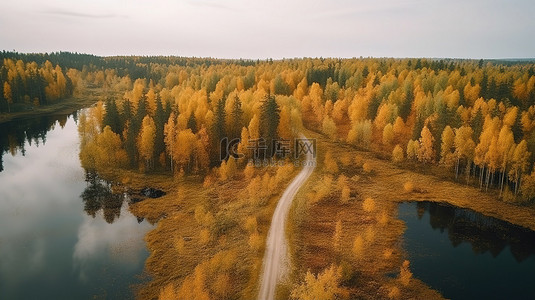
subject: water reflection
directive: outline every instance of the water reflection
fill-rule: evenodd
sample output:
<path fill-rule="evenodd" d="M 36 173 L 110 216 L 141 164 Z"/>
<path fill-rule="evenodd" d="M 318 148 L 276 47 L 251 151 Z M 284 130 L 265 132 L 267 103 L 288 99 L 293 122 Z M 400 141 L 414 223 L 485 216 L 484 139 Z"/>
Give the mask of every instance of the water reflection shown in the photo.
<path fill-rule="evenodd" d="M 115 219 L 120 217 L 121 213 L 121 208 L 125 199 L 124 193 L 114 193 L 112 190 L 112 185 L 111 183 L 100 178 L 96 172 L 86 171 L 86 181 L 88 185 L 81 195 L 81 197 L 84 203 L 84 209 L 86 213 L 94 218 L 98 211 L 102 210 L 104 218 L 109 224 L 113 223 Z"/>
<path fill-rule="evenodd" d="M 535 299 L 535 288 L 532 283 L 535 276 L 535 233 L 528 230 L 494 218 L 484 216 L 473 211 L 448 205 L 430 202 L 408 202 L 399 204 L 399 216 L 405 223 L 407 227 L 403 235 L 403 246 L 407 253 L 414 276 L 440 292 L 447 298 L 454 299 Z"/>
<path fill-rule="evenodd" d="M 535 232 L 518 226 L 513 225 L 507 222 L 480 214 L 470 210 L 458 208 L 450 205 L 433 202 L 418 202 L 416 205 L 417 214 L 420 220 L 427 211 L 430 215 L 429 222 L 433 229 L 438 229 L 442 232 L 447 231 L 448 237 L 454 247 L 459 245 L 464 242 L 470 243 L 474 254 L 480 254 L 490 252 L 494 258 L 497 256 L 508 246 L 516 261 L 521 262 L 535 254 Z"/>
<path fill-rule="evenodd" d="M 119 209 L 122 214 L 121 218 L 116 219 L 112 227 L 107 220 L 102 218 L 106 210 L 96 213 L 97 217 L 86 215 L 83 220 L 82 224 L 78 227 L 77 241 L 74 247 L 73 259 L 74 261 L 74 269 L 78 274 L 81 281 L 87 283 L 95 280 L 94 275 L 102 271 L 103 264 L 108 264 L 114 268 L 121 269 L 121 272 L 135 273 L 139 271 L 143 264 L 146 253 L 145 244 L 143 238 L 145 232 L 152 226 L 145 222 L 138 224 L 137 218 L 128 212 L 127 205 Z M 125 279 L 130 281 L 133 279 Z"/>
<path fill-rule="evenodd" d="M 4 160 L 3 155 L 6 153 L 10 153 L 13 157 L 19 153 L 24 156 L 26 153 L 26 147 L 34 145 L 38 146 L 46 143 L 47 132 L 54 129 L 58 124 L 62 129 L 66 124 L 68 119 L 71 115 L 75 123 L 77 120 L 77 112 L 75 112 L 70 115 L 66 114 L 62 114 L 49 116 L 41 116 L 14 120 L 12 121 L 0 124 L 0 172 L 4 171 Z"/>
<path fill-rule="evenodd" d="M 143 237 L 152 226 L 146 222 L 141 222 L 129 212 L 128 205 L 123 205 L 124 197 L 114 193 L 110 184 L 90 174 L 86 174 L 80 165 L 78 154 L 79 142 L 75 116 L 64 115 L 33 120 L 18 120 L 0 125 L 0 142 L 2 153 L 8 151 L 16 155 L 4 155 L 3 160 L 4 171 L 0 173 L 0 299 L 88 299 L 95 298 L 118 299 L 132 299 L 133 295 L 130 286 L 140 282 L 138 276 L 142 273 L 144 261 L 148 255 Z"/>

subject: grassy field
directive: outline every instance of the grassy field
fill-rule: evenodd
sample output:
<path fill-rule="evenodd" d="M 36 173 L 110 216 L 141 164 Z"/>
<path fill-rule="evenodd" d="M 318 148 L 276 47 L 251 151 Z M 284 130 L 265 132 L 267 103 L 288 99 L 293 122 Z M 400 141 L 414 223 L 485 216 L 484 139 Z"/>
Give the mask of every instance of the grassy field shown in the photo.
<path fill-rule="evenodd" d="M 129 206 L 134 215 L 145 217 L 152 223 L 157 223 L 156 227 L 145 236 L 150 255 L 145 264 L 145 273 L 151 278 L 148 283 L 137 287 L 138 299 L 151 299 L 159 297 L 166 299 L 179 297 L 192 299 L 193 295 L 200 292 L 217 299 L 252 299 L 256 297 L 259 274 L 261 270 L 264 247 L 272 213 L 283 190 L 296 173 L 298 169 L 270 167 L 256 170 L 246 175 L 240 171 L 232 180 L 220 181 L 215 173 L 205 180 L 195 177 L 173 177 L 165 175 L 142 175 L 135 173 L 129 173 L 121 178 L 125 184 L 134 188 L 149 186 L 165 190 L 168 194 L 159 198 L 145 200 Z M 262 178 L 261 186 L 256 186 L 256 178 Z M 260 193 L 259 189 L 269 189 L 270 193 Z"/>

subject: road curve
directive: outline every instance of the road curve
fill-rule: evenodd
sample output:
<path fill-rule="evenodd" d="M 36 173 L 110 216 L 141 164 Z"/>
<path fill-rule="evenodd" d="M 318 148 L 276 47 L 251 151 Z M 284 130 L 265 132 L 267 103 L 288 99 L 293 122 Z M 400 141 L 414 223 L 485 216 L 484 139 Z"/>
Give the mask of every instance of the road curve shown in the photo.
<path fill-rule="evenodd" d="M 260 288 L 258 296 L 258 300 L 271 300 L 275 298 L 275 294 L 276 284 L 282 280 L 286 274 L 289 260 L 288 259 L 287 245 L 286 241 L 285 230 L 286 220 L 292 201 L 300 187 L 304 184 L 315 168 L 315 160 L 311 153 L 307 153 L 306 160 L 306 164 L 298 175 L 291 182 L 282 195 L 275 209 L 272 219 L 266 243 L 266 248 L 263 261 L 263 265 L 260 282 Z M 301 138 L 305 138 L 303 135 Z"/>

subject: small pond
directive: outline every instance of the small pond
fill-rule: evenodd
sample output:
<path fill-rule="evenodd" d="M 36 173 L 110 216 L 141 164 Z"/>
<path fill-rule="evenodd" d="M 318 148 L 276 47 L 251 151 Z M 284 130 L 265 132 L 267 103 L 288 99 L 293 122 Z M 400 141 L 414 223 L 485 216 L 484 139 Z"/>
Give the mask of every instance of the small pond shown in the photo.
<path fill-rule="evenodd" d="M 407 253 L 413 275 L 440 292 L 447 298 L 454 299 L 535 299 L 535 232 L 470 210 L 432 202 L 406 202 L 399 205 L 399 216 L 406 224 L 407 228 L 403 237 L 403 245 Z"/>

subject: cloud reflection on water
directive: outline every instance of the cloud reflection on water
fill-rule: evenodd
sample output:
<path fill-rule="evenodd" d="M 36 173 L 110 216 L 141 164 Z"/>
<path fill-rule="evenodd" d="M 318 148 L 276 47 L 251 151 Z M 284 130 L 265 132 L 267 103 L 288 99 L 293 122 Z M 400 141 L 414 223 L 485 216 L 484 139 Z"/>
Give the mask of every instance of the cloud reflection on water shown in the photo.
<path fill-rule="evenodd" d="M 137 218 L 130 213 L 126 204 L 121 205 L 120 217 L 115 217 L 113 224 L 107 223 L 101 210 L 96 213 L 94 218 L 86 214 L 80 195 L 88 185 L 78 157 L 79 143 L 76 123 L 70 116 L 64 127 L 52 126 L 46 134 L 46 144 L 24 142 L 25 156 L 20 151 L 14 156 L 7 153 L 3 156 L 4 170 L 0 176 L 0 299 L 89 299 L 101 294 L 109 298 L 131 298 L 129 285 L 138 281 L 135 276 L 141 273 L 147 253 L 143 236 L 152 226 L 145 222 L 138 224 Z"/>

